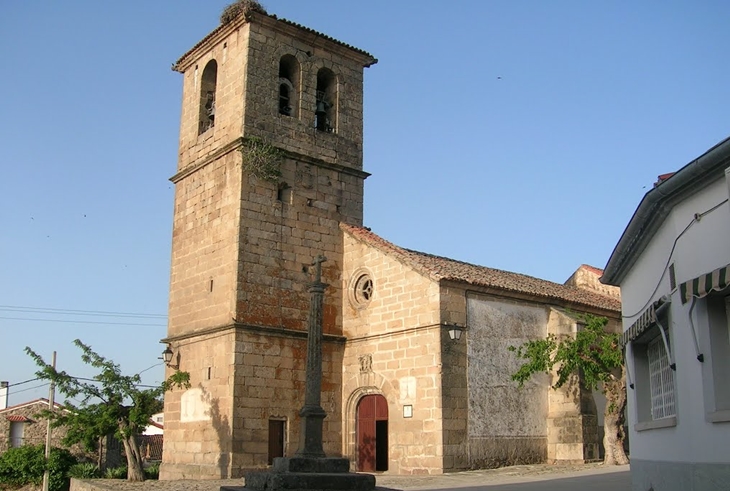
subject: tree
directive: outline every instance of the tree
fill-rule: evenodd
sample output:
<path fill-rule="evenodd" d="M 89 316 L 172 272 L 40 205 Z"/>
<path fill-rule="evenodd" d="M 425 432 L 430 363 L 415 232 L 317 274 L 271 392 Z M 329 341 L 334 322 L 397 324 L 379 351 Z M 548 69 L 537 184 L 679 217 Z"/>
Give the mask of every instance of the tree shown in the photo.
<path fill-rule="evenodd" d="M 517 347 L 509 347 L 519 358 L 526 360 L 512 377 L 521 387 L 533 374 L 543 372 L 550 375 L 553 369 L 557 365 L 557 379 L 552 384 L 553 389 L 559 388 L 576 376 L 588 388 L 596 390 L 600 387 L 606 398 L 606 406 L 604 414 L 604 442 L 605 456 L 604 463 L 608 465 L 620 465 L 629 463 L 624 450 L 625 431 L 626 387 L 623 370 L 623 356 L 619 341 L 619 334 L 606 331 L 607 319 L 586 314 L 581 316 L 585 324 L 574 337 L 559 338 L 551 333 L 546 339 L 530 340 Z"/>
<path fill-rule="evenodd" d="M 119 365 L 101 356 L 77 339 L 73 343 L 82 350 L 81 360 L 100 371 L 91 380 L 70 375 L 63 371 L 58 371 L 30 348 L 26 347 L 26 352 L 40 368 L 36 373 L 37 378 L 55 383 L 57 390 L 66 397 L 65 411 L 44 410 L 42 416 L 50 419 L 54 427 L 65 426 L 68 430 L 63 442 L 66 446 L 80 442 L 91 451 L 101 438 L 114 434 L 123 444 L 127 457 L 128 481 L 144 481 L 142 457 L 136 437 L 148 425 L 150 416 L 161 409 L 161 395 L 175 387 L 189 387 L 189 373 L 177 371 L 158 387 L 142 388 L 139 374 L 128 376 L 122 374 Z M 78 405 L 70 404 L 69 399 L 79 400 Z"/>

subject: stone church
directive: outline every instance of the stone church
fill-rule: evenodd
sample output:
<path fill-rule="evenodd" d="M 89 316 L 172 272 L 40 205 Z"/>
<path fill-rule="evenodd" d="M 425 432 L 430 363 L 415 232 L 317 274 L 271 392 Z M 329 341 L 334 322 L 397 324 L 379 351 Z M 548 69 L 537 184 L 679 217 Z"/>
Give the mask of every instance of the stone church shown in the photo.
<path fill-rule="evenodd" d="M 326 284 L 323 323 L 323 368 L 324 448 L 328 455 L 349 457 L 355 470 L 402 474 L 437 473 L 510 463 L 593 460 L 599 458 L 599 414 L 590 393 L 576 384 L 558 391 L 549 390 L 549 376 L 536 377 L 521 390 L 509 378 L 519 365 L 507 347 L 550 333 L 570 334 L 581 327 L 576 313 L 585 312 L 605 316 L 618 326 L 621 305 L 617 295 L 596 281 L 601 272 L 583 265 L 565 285 L 400 248 L 363 227 L 363 184 L 369 174 L 363 170 L 363 70 L 378 62 L 371 54 L 254 6 L 231 14 L 172 66 L 183 76 L 183 97 L 175 194 L 168 335 L 163 341 L 172 353 L 167 375 L 177 368 L 190 373 L 192 388 L 166 393 L 162 479 L 239 477 L 248 469 L 268 466 L 274 457 L 292 454 L 298 447 L 299 412 L 304 400 L 306 335 L 312 260 L 319 255 L 327 256 L 321 273 Z"/>

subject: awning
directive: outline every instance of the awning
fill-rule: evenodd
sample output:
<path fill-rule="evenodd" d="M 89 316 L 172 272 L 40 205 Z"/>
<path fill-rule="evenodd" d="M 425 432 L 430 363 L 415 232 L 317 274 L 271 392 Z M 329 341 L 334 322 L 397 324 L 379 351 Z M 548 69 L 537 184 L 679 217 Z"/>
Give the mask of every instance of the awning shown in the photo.
<path fill-rule="evenodd" d="M 703 298 L 713 291 L 719 291 L 725 289 L 730 283 L 730 278 L 729 274 L 730 265 L 728 265 L 680 284 L 680 290 L 681 300 L 683 304 L 688 302 L 692 297 Z"/>
<path fill-rule="evenodd" d="M 664 303 L 663 298 L 650 304 L 648 308 L 642 312 L 638 318 L 623 334 L 620 341 L 622 347 L 641 336 L 650 326 L 656 323 L 656 309 Z"/>
<path fill-rule="evenodd" d="M 31 419 L 25 416 L 21 415 L 8 415 L 5 419 L 11 422 L 17 422 L 31 423 L 35 422 Z"/>

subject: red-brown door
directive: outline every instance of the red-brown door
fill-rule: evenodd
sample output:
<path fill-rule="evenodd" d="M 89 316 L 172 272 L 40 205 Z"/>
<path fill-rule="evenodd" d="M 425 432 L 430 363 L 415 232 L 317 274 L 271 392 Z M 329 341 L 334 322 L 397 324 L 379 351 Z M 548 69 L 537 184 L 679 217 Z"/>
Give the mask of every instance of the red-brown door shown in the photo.
<path fill-rule="evenodd" d="M 273 464 L 273 459 L 277 457 L 284 457 L 285 433 L 285 421 L 279 420 L 269 420 L 269 438 L 268 461 L 269 466 Z"/>
<path fill-rule="evenodd" d="M 387 400 L 381 395 L 368 395 L 361 399 L 357 407 L 357 434 L 358 456 L 358 470 L 365 472 L 384 471 L 388 469 L 388 411 Z"/>

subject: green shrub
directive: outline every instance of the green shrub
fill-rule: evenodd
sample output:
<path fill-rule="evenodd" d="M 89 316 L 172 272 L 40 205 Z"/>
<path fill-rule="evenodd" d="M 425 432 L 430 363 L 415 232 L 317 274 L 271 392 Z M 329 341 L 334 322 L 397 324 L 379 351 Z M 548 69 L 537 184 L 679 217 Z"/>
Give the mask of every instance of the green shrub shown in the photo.
<path fill-rule="evenodd" d="M 160 464 L 158 463 L 154 463 L 144 468 L 145 479 L 151 479 L 155 480 L 159 478 L 159 470 Z"/>
<path fill-rule="evenodd" d="M 106 469 L 104 476 L 107 479 L 126 479 L 128 474 L 127 466 L 123 465 L 118 467 Z"/>
<path fill-rule="evenodd" d="M 70 477 L 81 479 L 93 479 L 101 477 L 101 473 L 97 466 L 92 463 L 89 462 L 85 463 L 80 463 L 75 465 L 70 468 L 68 473 Z"/>
<path fill-rule="evenodd" d="M 9 449 L 0 456 L 0 485 L 11 486 L 22 486 L 30 484 L 38 485 L 42 484 L 45 467 L 45 447 L 42 443 L 34 446 L 28 445 Z M 61 491 L 69 487 L 68 473 L 70 468 L 77 463 L 77 459 L 67 449 L 52 448 L 48 462 L 49 476 L 49 491 Z"/>

